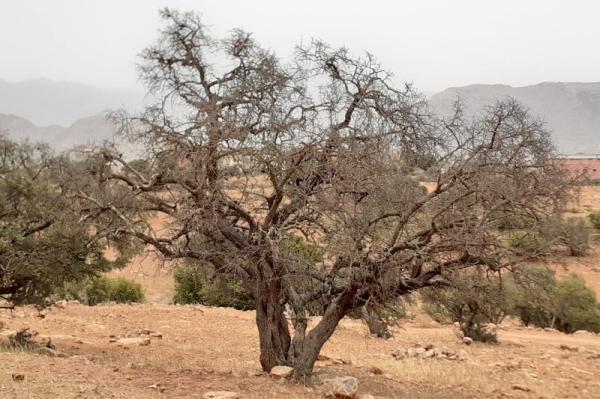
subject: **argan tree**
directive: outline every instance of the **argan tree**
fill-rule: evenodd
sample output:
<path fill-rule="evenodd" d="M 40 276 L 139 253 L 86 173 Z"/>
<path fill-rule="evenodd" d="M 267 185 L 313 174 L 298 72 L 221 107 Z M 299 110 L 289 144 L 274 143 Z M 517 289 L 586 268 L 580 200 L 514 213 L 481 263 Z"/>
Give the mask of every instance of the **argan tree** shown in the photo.
<path fill-rule="evenodd" d="M 60 174 L 58 167 L 68 165 L 57 160 L 45 145 L 37 145 L 25 142 L 18 143 L 0 134 L 0 297 L 3 301 L 0 306 L 9 308 L 23 304 L 47 305 L 49 297 L 69 281 L 77 281 L 118 265 L 120 261 L 110 262 L 102 256 L 106 240 L 97 240 L 81 221 L 78 214 L 65 197 L 58 178 Z"/>
<path fill-rule="evenodd" d="M 122 133 L 147 150 L 145 162 L 130 163 L 112 146 L 101 147 L 89 162 L 88 177 L 69 176 L 72 198 L 82 204 L 83 215 L 122 239 L 133 238 L 151 246 L 168 259 L 188 258 L 211 264 L 217 274 L 242 278 L 251 290 L 256 302 L 256 319 L 260 340 L 260 361 L 265 371 L 277 365 L 293 366 L 297 379 L 310 375 L 319 352 L 344 316 L 364 306 L 390 303 L 421 288 L 442 285 L 446 271 L 479 265 L 499 270 L 524 258 L 513 254 L 496 228 L 501 219 L 516 215 L 534 216 L 553 213 L 561 206 L 568 190 L 559 171 L 549 162 L 553 149 L 543 125 L 513 101 L 496 104 L 474 121 L 465 121 L 458 107 L 454 118 L 442 121 L 431 116 L 425 100 L 408 86 L 397 87 L 372 56 L 354 57 L 345 49 L 333 49 L 318 41 L 297 49 L 291 63 L 283 63 L 271 52 L 260 47 L 247 32 L 235 31 L 225 39 L 210 38 L 196 14 L 164 10 L 161 14 L 166 23 L 157 43 L 141 53 L 140 76 L 157 102 L 139 115 L 116 114 Z M 323 258 L 315 264 L 298 259 L 280 243 L 294 236 L 320 247 Z M 308 310 L 316 304 L 324 311 L 312 329 L 308 328 Z M 147 220 L 161 214 L 167 222 L 160 231 L 149 229 Z M 293 311 L 291 330 L 284 312 L 287 303 Z M 431 181 L 426 190 L 419 182 L 421 178 Z"/>

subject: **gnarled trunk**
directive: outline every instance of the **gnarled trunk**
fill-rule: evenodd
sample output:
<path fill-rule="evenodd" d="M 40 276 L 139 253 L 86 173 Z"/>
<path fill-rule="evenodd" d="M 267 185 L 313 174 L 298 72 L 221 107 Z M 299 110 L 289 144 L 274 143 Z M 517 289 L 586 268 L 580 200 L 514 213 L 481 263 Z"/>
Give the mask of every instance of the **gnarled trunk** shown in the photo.
<path fill-rule="evenodd" d="M 330 303 L 318 324 L 306 334 L 306 318 L 298 318 L 296 324 L 296 330 L 292 346 L 292 352 L 290 355 L 294 372 L 294 378 L 300 380 L 309 378 L 312 373 L 314 365 L 323 346 L 334 332 L 340 321 L 347 313 L 351 307 L 354 294 L 354 291 L 347 291 L 331 303 Z"/>
<path fill-rule="evenodd" d="M 282 288 L 278 281 L 258 282 L 255 295 L 256 299 L 256 322 L 259 334 L 260 350 L 260 362 L 263 370 L 269 372 L 274 366 L 281 365 L 291 365 L 288 356 L 291 340 L 288 323 L 284 313 L 284 305 L 282 302 Z"/>

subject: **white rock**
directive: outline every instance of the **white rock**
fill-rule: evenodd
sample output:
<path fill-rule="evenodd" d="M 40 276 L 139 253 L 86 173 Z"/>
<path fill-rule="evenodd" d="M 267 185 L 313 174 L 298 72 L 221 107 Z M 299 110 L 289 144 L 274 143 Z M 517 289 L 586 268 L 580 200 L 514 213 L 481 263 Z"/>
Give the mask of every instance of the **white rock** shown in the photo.
<path fill-rule="evenodd" d="M 467 345 L 471 345 L 473 343 L 473 339 L 469 337 L 463 337 L 462 342 Z"/>
<path fill-rule="evenodd" d="M 284 366 L 276 366 L 271 369 L 270 375 L 271 375 L 278 378 L 286 378 L 290 377 L 293 373 L 293 369 L 292 367 Z"/>
<path fill-rule="evenodd" d="M 324 386 L 324 392 L 325 396 L 329 397 L 340 398 L 352 398 L 356 397 L 358 391 L 359 381 L 356 377 L 346 376 L 344 377 L 340 377 L 329 379 L 323 380 Z"/>
<path fill-rule="evenodd" d="M 151 342 L 150 338 L 144 337 L 132 337 L 128 338 L 122 338 L 115 341 L 119 345 L 127 346 L 134 345 L 145 346 L 149 345 Z"/>
<path fill-rule="evenodd" d="M 236 392 L 228 391 L 210 391 L 212 392 L 207 392 L 203 395 L 202 399 L 238 399 L 239 397 L 237 393 Z"/>

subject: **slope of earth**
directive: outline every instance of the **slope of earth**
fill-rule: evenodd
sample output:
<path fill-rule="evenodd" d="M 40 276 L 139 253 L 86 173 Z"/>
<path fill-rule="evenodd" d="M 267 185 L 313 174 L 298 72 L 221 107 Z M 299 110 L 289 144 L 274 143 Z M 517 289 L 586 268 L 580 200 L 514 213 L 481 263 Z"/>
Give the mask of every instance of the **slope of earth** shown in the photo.
<path fill-rule="evenodd" d="M 158 305 L 114 305 L 91 307 L 69 303 L 63 308 L 54 308 L 47 311 L 43 319 L 32 309 L 21 309 L 12 313 L 2 312 L 0 318 L 6 329 L 16 330 L 26 326 L 39 333 L 38 340 L 50 339 L 67 357 L 50 357 L 26 351 L 0 350 L 0 398 L 201 398 L 206 391 L 235 391 L 243 398 L 320 398 L 318 380 L 331 376 L 351 375 L 360 378 L 360 392 L 386 398 L 508 398 L 551 398 L 600 397 L 600 337 L 596 335 L 566 335 L 554 332 L 507 326 L 500 330 L 500 345 L 473 344 L 467 347 L 461 343 L 452 327 L 438 325 L 422 317 L 395 328 L 395 338 L 384 340 L 369 336 L 360 321 L 345 319 L 323 351 L 327 359 L 316 363 L 317 383 L 312 387 L 274 379 L 259 372 L 257 335 L 254 323 L 254 313 L 194 306 Z M 391 355 L 394 351 L 414 347 L 419 344 L 466 351 L 466 361 L 412 358 L 397 360 Z M 150 331 L 161 333 L 161 338 L 151 333 L 149 344 L 123 346 L 113 340 L 123 337 L 137 337 Z M 10 376 L 19 374 L 24 376 L 23 381 L 14 381 Z"/>

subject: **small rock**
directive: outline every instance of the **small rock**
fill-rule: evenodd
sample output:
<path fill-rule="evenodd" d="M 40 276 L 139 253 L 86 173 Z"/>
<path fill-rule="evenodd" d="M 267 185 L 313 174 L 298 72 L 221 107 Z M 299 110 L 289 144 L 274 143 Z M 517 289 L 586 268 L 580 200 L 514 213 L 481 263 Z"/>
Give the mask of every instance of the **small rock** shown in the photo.
<path fill-rule="evenodd" d="M 284 366 L 276 366 L 271 369 L 270 374 L 272 376 L 278 378 L 286 378 L 290 377 L 293 373 L 293 369 L 292 367 Z"/>
<path fill-rule="evenodd" d="M 25 380 L 25 375 L 23 374 L 17 373 L 13 373 L 11 376 L 13 381 L 21 382 Z"/>
<path fill-rule="evenodd" d="M 431 344 L 426 344 L 424 347 L 425 350 L 427 351 L 433 349 L 434 349 L 434 345 L 430 343 Z"/>
<path fill-rule="evenodd" d="M 134 345 L 145 346 L 150 345 L 151 341 L 150 338 L 142 337 L 133 337 L 129 338 L 122 338 L 115 341 L 119 345 L 127 346 Z"/>
<path fill-rule="evenodd" d="M 341 398 L 352 398 L 356 397 L 358 391 L 359 381 L 356 377 L 346 376 L 344 377 L 340 377 L 329 379 L 324 380 L 323 383 L 324 393 L 326 397 Z"/>
<path fill-rule="evenodd" d="M 50 357 L 65 358 L 69 356 L 66 354 L 51 348 L 47 347 L 40 347 L 35 350 L 36 354 L 45 355 Z"/>
<path fill-rule="evenodd" d="M 575 335 L 592 335 L 594 334 L 586 330 L 578 330 L 573 333 Z"/>
<path fill-rule="evenodd" d="M 369 372 L 375 375 L 383 375 L 384 373 L 382 369 L 378 367 L 374 366 L 373 366 L 369 368 Z"/>
<path fill-rule="evenodd" d="M 427 351 L 423 348 L 416 348 L 415 351 L 415 356 L 418 356 L 423 354 Z"/>
<path fill-rule="evenodd" d="M 525 392 L 529 392 L 533 391 L 529 388 L 521 385 L 515 385 L 511 386 L 511 389 Z"/>
<path fill-rule="evenodd" d="M 471 345 L 473 343 L 473 339 L 469 337 L 464 337 L 463 336 L 462 341 L 465 345 Z"/>
<path fill-rule="evenodd" d="M 163 384 L 157 383 L 149 386 L 150 389 L 154 389 L 161 393 L 165 391 L 166 389 L 166 388 Z"/>
<path fill-rule="evenodd" d="M 204 399 L 238 399 L 239 397 L 237 393 L 236 392 L 228 391 L 210 391 L 212 392 L 207 392 L 201 397 Z"/>
<path fill-rule="evenodd" d="M 573 352 L 578 352 L 579 350 L 579 348 L 575 346 L 570 346 L 566 344 L 561 344 L 559 347 L 559 349 Z"/>
<path fill-rule="evenodd" d="M 358 399 L 375 399 L 375 396 L 374 396 L 370 394 L 363 394 L 359 396 Z"/>
<path fill-rule="evenodd" d="M 420 357 L 425 359 L 426 358 L 431 358 L 435 356 L 435 350 L 431 349 L 429 350 L 428 350 L 422 354 L 421 353 Z"/>

